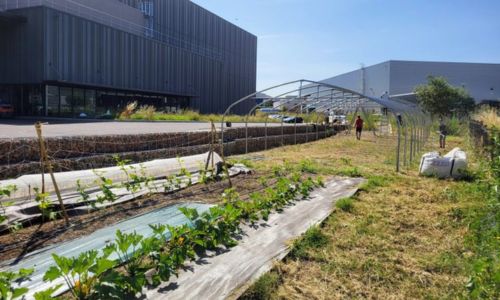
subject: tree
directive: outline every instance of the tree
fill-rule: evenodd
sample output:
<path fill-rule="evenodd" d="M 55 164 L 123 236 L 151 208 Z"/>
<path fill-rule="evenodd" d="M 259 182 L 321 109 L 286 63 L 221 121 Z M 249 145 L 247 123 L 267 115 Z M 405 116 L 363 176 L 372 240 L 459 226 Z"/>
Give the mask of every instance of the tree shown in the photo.
<path fill-rule="evenodd" d="M 472 98 L 464 88 L 459 87 L 455 87 L 449 84 L 445 78 L 440 77 L 428 76 L 428 84 L 415 87 L 415 92 L 417 96 L 417 100 L 423 109 L 436 116 L 449 116 L 458 115 L 460 116 L 467 115 L 474 109 L 475 103 L 474 99 Z"/>

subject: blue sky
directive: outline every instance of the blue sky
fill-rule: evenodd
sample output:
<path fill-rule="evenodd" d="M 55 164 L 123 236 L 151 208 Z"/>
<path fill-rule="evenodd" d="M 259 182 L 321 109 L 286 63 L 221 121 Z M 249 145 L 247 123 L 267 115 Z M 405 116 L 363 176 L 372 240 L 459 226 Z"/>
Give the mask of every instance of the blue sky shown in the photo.
<path fill-rule="evenodd" d="M 252 33 L 258 37 L 257 89 L 261 89 L 286 81 L 300 79 L 320 80 L 359 68 L 362 63 L 366 66 L 388 60 L 407 60 L 485 62 L 500 63 L 500 0 L 433 0 L 420 1 L 400 0 L 346 0 L 342 1 L 332 0 L 193 0 L 198 4 Z"/>

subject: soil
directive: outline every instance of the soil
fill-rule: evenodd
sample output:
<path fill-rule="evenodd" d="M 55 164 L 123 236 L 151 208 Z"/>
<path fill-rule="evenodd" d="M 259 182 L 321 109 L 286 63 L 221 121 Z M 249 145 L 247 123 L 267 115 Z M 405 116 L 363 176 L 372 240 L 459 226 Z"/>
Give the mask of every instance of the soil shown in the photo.
<path fill-rule="evenodd" d="M 74 239 L 91 233 L 98 229 L 106 227 L 126 219 L 174 204 L 186 202 L 198 202 L 211 204 L 220 202 L 221 193 L 228 187 L 228 181 L 219 181 L 206 184 L 198 184 L 173 193 L 163 193 L 146 196 L 103 209 L 94 211 L 84 214 L 70 217 L 70 226 L 66 227 L 63 219 L 23 228 L 15 233 L 8 233 L 0 236 L 0 253 L 1 261 L 15 258 L 20 259 L 27 254 L 41 248 L 54 244 Z M 250 193 L 264 189 L 257 179 L 263 174 L 254 173 L 247 175 L 239 175 L 230 179 L 243 200 L 247 199 Z"/>

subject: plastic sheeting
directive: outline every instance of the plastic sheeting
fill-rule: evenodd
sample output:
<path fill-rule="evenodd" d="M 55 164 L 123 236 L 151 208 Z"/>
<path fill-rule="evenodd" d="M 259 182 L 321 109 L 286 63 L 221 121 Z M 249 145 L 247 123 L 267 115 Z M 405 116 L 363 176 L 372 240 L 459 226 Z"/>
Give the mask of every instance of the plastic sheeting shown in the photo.
<path fill-rule="evenodd" d="M 56 253 L 61 256 L 70 257 L 78 256 L 80 253 L 94 249 L 99 250 L 103 249 L 106 244 L 114 240 L 115 234 L 118 229 L 125 233 L 130 233 L 134 231 L 146 237 L 152 234 L 149 224 L 167 224 L 176 226 L 189 223 L 189 220 L 177 209 L 182 206 L 185 207 L 196 208 L 200 213 L 207 210 L 211 206 L 206 204 L 192 203 L 186 203 L 166 207 L 120 222 L 106 228 L 100 229 L 89 235 L 78 239 L 47 247 L 29 254 L 17 260 L 6 261 L 0 264 L 0 269 L 17 270 L 24 268 L 35 268 L 35 271 L 31 278 L 31 281 L 25 282 L 20 286 L 30 288 L 26 298 L 30 299 L 34 293 L 63 282 L 54 281 L 53 283 L 47 283 L 43 282 L 43 276 L 47 269 L 54 264 L 51 254 Z M 59 291 L 68 290 L 65 285 Z"/>
<path fill-rule="evenodd" d="M 160 179 L 152 181 L 147 184 L 141 183 L 137 190 L 133 192 L 119 185 L 110 189 L 116 198 L 112 201 L 108 201 L 100 202 L 96 200 L 103 195 L 103 191 L 99 189 L 86 189 L 88 196 L 87 201 L 82 201 L 82 197 L 79 193 L 72 191 L 62 194 L 63 203 L 68 213 L 75 214 L 83 214 L 98 208 L 119 205 L 145 195 L 151 194 L 177 191 L 190 185 L 194 185 L 200 183 L 200 173 L 194 173 L 189 176 L 184 175 L 174 177 L 173 182 L 165 179 Z M 33 221 L 36 222 L 41 215 L 37 202 L 30 200 L 22 202 L 20 201 L 3 209 L 4 213 L 7 217 L 6 221 L 0 225 L 0 230 L 7 230 L 10 224 L 18 222 L 24 224 L 29 224 Z M 248 174 L 251 170 L 240 164 L 236 164 L 228 170 L 230 177 L 243 173 Z M 57 207 L 59 207 L 56 196 L 52 194 L 49 198 L 52 203 Z M 206 177 L 212 177 L 211 172 L 207 172 Z"/>
<path fill-rule="evenodd" d="M 128 172 L 157 178 L 179 174 L 183 168 L 192 173 L 197 172 L 201 169 L 204 169 L 208 155 L 207 153 L 197 155 L 149 161 L 142 163 L 126 165 L 125 167 Z M 131 180 L 119 166 L 113 167 L 54 173 L 57 184 L 61 192 L 76 191 L 76 181 L 79 180 L 81 185 L 89 188 L 98 186 L 99 182 L 99 176 L 103 176 L 115 182 L 125 182 Z M 26 199 L 32 196 L 34 187 L 42 191 L 42 178 L 41 174 L 23 175 L 17 179 L 0 181 L 0 186 L 16 185 L 17 189 L 11 196 L 11 200 L 16 199 Z M 45 182 L 45 191 L 52 194 L 55 190 L 49 174 L 44 174 Z M 214 165 L 222 161 L 221 157 L 215 152 L 213 161 Z M 211 159 L 210 164 L 213 164 Z"/>

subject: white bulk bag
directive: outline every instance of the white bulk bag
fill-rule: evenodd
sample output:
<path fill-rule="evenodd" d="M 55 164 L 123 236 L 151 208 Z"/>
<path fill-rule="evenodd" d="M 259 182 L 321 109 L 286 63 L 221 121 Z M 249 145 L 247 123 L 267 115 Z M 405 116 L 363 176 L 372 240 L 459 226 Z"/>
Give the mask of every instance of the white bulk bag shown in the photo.
<path fill-rule="evenodd" d="M 453 178 L 457 178 L 463 176 L 467 168 L 467 158 L 466 153 L 459 148 L 455 148 L 448 153 L 443 157 L 448 157 L 452 159 L 452 164 L 451 168 L 450 173 Z"/>
<path fill-rule="evenodd" d="M 442 157 L 440 156 L 438 152 L 430 152 L 423 155 L 421 160 L 419 172 L 422 175 L 431 176 L 435 176 L 439 178 L 446 178 L 450 177 L 457 178 L 461 176 L 467 167 L 467 160 L 465 152 L 459 149 L 460 148 L 456 148 L 451 151 Z"/>

